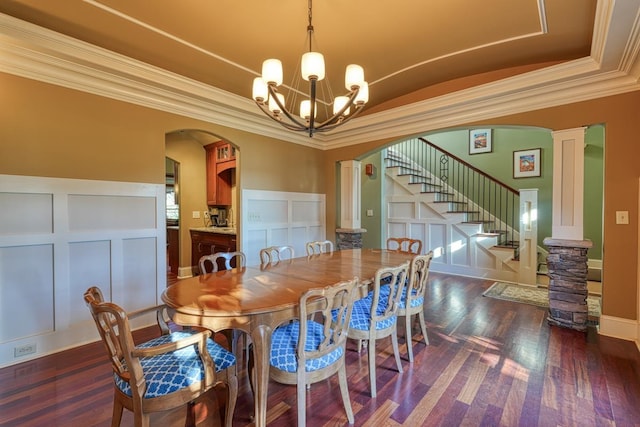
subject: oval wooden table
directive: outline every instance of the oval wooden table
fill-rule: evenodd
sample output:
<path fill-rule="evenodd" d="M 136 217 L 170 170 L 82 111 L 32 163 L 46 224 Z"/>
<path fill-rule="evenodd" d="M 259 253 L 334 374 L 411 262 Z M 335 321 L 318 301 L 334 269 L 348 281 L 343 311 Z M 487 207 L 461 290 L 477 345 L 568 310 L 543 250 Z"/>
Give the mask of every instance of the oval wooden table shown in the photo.
<path fill-rule="evenodd" d="M 255 359 L 255 418 L 256 426 L 266 426 L 271 336 L 273 329 L 283 322 L 297 315 L 298 303 L 301 294 L 308 289 L 332 285 L 340 281 L 359 278 L 365 293 L 378 268 L 400 265 L 416 255 L 383 250 L 352 249 L 288 260 L 265 266 L 252 266 L 202 275 L 180 280 L 166 289 L 161 297 L 164 303 L 174 311 L 173 319 L 178 325 L 203 327 L 215 331 L 230 329 L 239 329 L 249 334 L 252 340 Z"/>

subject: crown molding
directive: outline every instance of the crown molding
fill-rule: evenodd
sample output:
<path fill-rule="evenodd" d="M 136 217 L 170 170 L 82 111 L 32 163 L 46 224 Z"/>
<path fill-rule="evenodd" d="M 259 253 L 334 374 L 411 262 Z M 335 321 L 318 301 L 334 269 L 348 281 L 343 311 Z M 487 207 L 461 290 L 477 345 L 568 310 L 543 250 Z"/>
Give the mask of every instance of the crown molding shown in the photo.
<path fill-rule="evenodd" d="M 0 71 L 134 104 L 323 150 L 333 149 L 375 140 L 399 138 L 502 116 L 639 90 L 640 14 L 640 0 L 613 1 L 599 0 L 597 6 L 591 56 L 587 57 L 377 113 L 358 117 L 329 133 L 308 136 L 286 130 L 262 114 L 253 101 L 43 28 L 0 13 Z"/>

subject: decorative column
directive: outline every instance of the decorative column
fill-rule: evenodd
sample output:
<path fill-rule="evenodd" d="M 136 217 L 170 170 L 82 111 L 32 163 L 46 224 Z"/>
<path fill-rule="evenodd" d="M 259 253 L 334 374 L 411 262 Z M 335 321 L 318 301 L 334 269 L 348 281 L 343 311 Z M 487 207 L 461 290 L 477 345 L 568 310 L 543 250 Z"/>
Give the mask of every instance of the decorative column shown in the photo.
<path fill-rule="evenodd" d="M 361 228 L 361 162 L 353 160 L 339 162 L 341 166 L 340 183 L 340 226 L 336 231 L 336 245 L 337 249 L 349 249 L 362 247 L 362 234 L 367 230 Z"/>
<path fill-rule="evenodd" d="M 587 303 L 588 291 L 586 286 L 588 269 L 587 258 L 587 253 L 592 244 L 590 240 L 567 240 L 546 238 L 543 243 L 549 247 L 549 254 L 547 258 L 547 263 L 549 274 L 549 311 L 547 319 L 549 324 L 583 331 L 587 330 L 588 312 L 588 307 Z"/>
<path fill-rule="evenodd" d="M 553 191 L 552 238 L 544 238 L 544 243 L 549 249 L 547 260 L 550 281 L 549 286 L 549 310 L 547 319 L 549 324 L 583 331 L 587 329 L 588 312 L 587 297 L 588 250 L 592 245 L 592 241 L 583 239 L 583 203 L 584 181 L 584 141 L 585 127 L 571 129 L 553 132 Z"/>

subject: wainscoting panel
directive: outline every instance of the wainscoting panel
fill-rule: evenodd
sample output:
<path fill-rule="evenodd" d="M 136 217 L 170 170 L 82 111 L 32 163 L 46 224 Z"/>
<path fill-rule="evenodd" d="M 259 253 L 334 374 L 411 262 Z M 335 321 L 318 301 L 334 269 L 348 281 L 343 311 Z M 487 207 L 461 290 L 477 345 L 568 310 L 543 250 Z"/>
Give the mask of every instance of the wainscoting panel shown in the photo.
<path fill-rule="evenodd" d="M 296 256 L 304 256 L 306 242 L 314 240 L 324 240 L 326 235 L 325 194 L 265 191 L 259 190 L 242 190 L 241 194 L 242 206 L 241 214 L 242 232 L 239 249 L 246 253 L 248 265 L 256 265 L 260 263 L 259 252 L 262 248 L 275 245 L 293 245 Z"/>
<path fill-rule="evenodd" d="M 164 224 L 165 188 L 164 184 L 150 184 L 4 175 L 0 175 L 0 303 L 0 366 L 11 365 L 99 339 L 96 328 L 83 300 L 83 293 L 90 286 L 99 286 L 107 300 L 112 300 L 128 311 L 158 304 L 166 283 L 166 232 Z M 153 319 L 145 319 L 133 326 L 150 323 Z"/>

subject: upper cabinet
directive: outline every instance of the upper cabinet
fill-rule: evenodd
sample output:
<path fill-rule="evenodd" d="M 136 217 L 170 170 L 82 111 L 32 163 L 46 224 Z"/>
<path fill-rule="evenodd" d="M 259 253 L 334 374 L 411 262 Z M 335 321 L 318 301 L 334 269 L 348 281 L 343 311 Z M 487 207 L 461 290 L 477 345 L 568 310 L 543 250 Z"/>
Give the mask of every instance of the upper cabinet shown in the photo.
<path fill-rule="evenodd" d="M 236 164 L 235 157 L 235 147 L 229 143 L 220 140 L 219 142 L 205 146 L 206 150 L 207 168 L 207 205 L 219 205 L 230 206 L 232 202 L 232 190 Z"/>
<path fill-rule="evenodd" d="M 230 144 L 223 141 L 221 141 L 215 144 L 215 155 L 216 163 L 231 161 L 235 161 L 235 147 Z"/>

